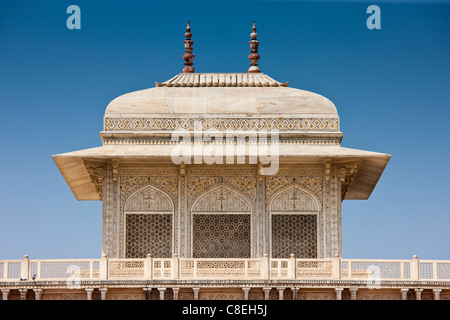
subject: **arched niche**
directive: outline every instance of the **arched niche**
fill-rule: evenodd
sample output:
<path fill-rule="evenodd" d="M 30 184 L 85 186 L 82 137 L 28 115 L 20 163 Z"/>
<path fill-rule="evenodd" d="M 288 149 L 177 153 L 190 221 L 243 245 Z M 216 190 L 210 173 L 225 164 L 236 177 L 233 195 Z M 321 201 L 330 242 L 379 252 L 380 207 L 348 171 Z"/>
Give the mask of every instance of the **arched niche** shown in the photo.
<path fill-rule="evenodd" d="M 194 258 L 251 258 L 251 219 L 252 207 L 250 202 L 244 194 L 227 186 L 221 185 L 210 190 L 199 196 L 192 206 L 191 212 L 192 222 L 192 252 Z"/>
<path fill-rule="evenodd" d="M 318 237 L 319 233 L 318 226 L 318 220 L 320 209 L 319 203 L 315 197 L 307 191 L 297 186 L 290 186 L 276 194 L 270 203 L 269 209 L 270 213 L 270 245 L 272 258 L 289 258 L 292 253 L 298 258 L 318 258 Z"/>
<path fill-rule="evenodd" d="M 172 200 L 164 191 L 152 186 L 147 186 L 138 190 L 129 196 L 124 205 L 125 241 L 125 258 L 143 258 L 150 254 L 156 258 L 168 258 L 172 257 L 173 252 L 173 225 L 174 205 Z"/>
<path fill-rule="evenodd" d="M 129 197 L 126 201 L 124 209 L 127 212 L 154 212 L 173 213 L 173 202 L 167 194 L 160 190 L 156 188 L 151 186 L 147 186 L 133 193 Z"/>

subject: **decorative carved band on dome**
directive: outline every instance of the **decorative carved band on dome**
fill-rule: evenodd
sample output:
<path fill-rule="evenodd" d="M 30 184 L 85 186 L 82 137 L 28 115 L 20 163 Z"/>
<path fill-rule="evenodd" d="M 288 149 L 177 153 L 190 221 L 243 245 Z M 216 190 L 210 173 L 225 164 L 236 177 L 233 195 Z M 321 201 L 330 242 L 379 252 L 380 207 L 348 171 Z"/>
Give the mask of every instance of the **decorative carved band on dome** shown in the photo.
<path fill-rule="evenodd" d="M 103 138 L 103 144 L 106 145 L 174 145 L 180 143 L 179 141 L 174 141 L 169 137 L 164 137 L 154 136 L 150 137 L 137 137 L 136 138 L 120 137 Z M 287 144 L 292 145 L 340 145 L 342 138 L 340 137 L 335 138 L 333 137 L 315 137 L 307 138 L 285 137 L 279 137 L 278 144 L 283 145 Z M 219 143 L 219 141 L 203 141 L 203 144 Z M 271 140 L 267 140 L 267 144 L 271 144 Z M 246 137 L 245 142 L 249 141 L 249 137 Z M 255 141 L 260 141 L 257 137 Z"/>
<path fill-rule="evenodd" d="M 106 117 L 104 121 L 104 131 L 170 131 L 180 129 L 193 130 L 196 123 L 206 130 L 208 129 L 229 130 L 245 130 L 276 129 L 282 131 L 323 131 L 334 132 L 339 131 L 339 118 L 204 118 L 200 119 L 184 118 L 110 118 Z"/>

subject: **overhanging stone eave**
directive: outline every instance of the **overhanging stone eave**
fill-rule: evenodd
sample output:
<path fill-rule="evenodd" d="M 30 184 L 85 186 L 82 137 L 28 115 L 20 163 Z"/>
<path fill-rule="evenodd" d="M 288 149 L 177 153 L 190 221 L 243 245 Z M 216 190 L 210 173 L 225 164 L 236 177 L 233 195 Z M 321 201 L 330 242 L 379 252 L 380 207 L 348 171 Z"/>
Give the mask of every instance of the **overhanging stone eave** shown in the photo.
<path fill-rule="evenodd" d="M 77 200 L 81 201 L 98 200 L 102 200 L 96 189 L 94 184 L 91 179 L 90 175 L 87 170 L 84 163 L 83 158 L 75 156 L 67 156 L 53 155 L 52 157 L 54 161 L 66 182 Z"/>
<path fill-rule="evenodd" d="M 61 170 L 60 164 L 67 165 L 62 163 L 62 159 L 73 159 L 71 158 L 92 160 L 123 159 L 171 159 L 172 151 L 177 145 L 175 144 L 153 144 L 147 145 L 125 144 L 111 144 L 99 147 L 81 150 L 62 154 L 54 155 L 53 158 Z M 372 163 L 377 170 L 379 166 L 375 164 L 379 163 L 384 168 L 391 156 L 387 154 L 373 152 L 361 150 L 345 148 L 335 145 L 318 145 L 287 144 L 280 145 L 275 149 L 281 160 L 291 160 L 314 159 L 318 158 L 323 159 L 330 159 L 334 162 L 362 159 L 373 159 L 377 163 Z M 245 150 L 245 155 L 249 157 L 248 145 Z M 268 152 L 273 152 L 269 143 Z M 194 151 L 191 156 L 195 156 Z"/>
<path fill-rule="evenodd" d="M 354 177 L 352 182 L 349 186 L 348 190 L 343 199 L 350 200 L 367 200 L 372 193 L 387 165 L 390 159 L 391 155 L 387 155 L 384 157 L 369 157 L 361 158 L 359 163 L 359 167 L 357 172 Z"/>
<path fill-rule="evenodd" d="M 77 200 L 101 200 L 101 197 L 86 167 L 85 161 L 96 161 L 100 163 L 105 163 L 112 160 L 124 161 L 128 162 L 133 160 L 159 162 L 172 162 L 171 155 L 173 145 L 107 145 L 105 146 L 55 155 L 53 159 Z M 359 168 L 343 199 L 368 199 L 390 159 L 391 155 L 353 149 L 343 148 L 339 146 L 326 146 L 282 145 L 279 149 L 279 164 L 323 163 L 328 160 L 334 163 L 343 163 L 351 161 L 359 161 Z"/>

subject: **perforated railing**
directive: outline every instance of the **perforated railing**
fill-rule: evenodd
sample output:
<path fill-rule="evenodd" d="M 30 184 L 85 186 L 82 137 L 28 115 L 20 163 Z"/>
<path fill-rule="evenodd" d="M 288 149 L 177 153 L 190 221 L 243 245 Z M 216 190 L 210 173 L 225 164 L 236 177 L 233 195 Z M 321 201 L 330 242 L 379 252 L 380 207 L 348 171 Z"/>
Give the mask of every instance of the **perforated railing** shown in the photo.
<path fill-rule="evenodd" d="M 374 278 L 386 280 L 411 280 L 412 275 L 411 272 L 411 265 L 414 261 L 406 260 L 408 261 L 399 260 L 383 261 L 370 259 L 362 260 L 357 259 L 355 260 L 343 259 L 341 265 L 341 279 L 363 279 Z"/>
<path fill-rule="evenodd" d="M 143 279 L 145 276 L 145 259 L 130 259 L 124 260 L 116 259 L 112 259 L 108 261 L 108 272 L 109 278 L 118 279 Z"/>
<path fill-rule="evenodd" d="M 315 279 L 333 279 L 333 265 L 332 260 L 322 259 L 307 260 L 303 259 L 304 260 L 296 259 L 296 278 Z"/>
<path fill-rule="evenodd" d="M 153 262 L 153 278 L 156 279 L 171 279 L 176 272 L 176 270 L 174 270 L 174 266 L 173 259 L 154 259 Z"/>
<path fill-rule="evenodd" d="M 189 279 L 258 279 L 262 277 L 261 259 L 204 259 L 180 259 L 180 278 Z"/>
<path fill-rule="evenodd" d="M 32 280 L 53 280 L 57 281 L 62 280 L 66 280 L 71 277 L 75 277 L 82 280 L 91 279 L 100 279 L 100 265 L 101 259 L 92 260 L 76 259 L 44 260 L 30 260 L 26 258 L 22 260 L 14 260 L 0 261 L 0 281 Z"/>
<path fill-rule="evenodd" d="M 71 278 L 82 280 L 122 280 L 179 279 L 183 280 L 208 279 L 249 279 L 288 279 L 323 280 L 365 280 L 402 281 L 450 281 L 450 260 L 420 260 L 415 257 L 411 260 L 344 259 L 337 257 L 329 259 L 297 259 L 293 256 L 287 259 L 272 259 L 267 257 L 247 259 L 180 258 L 176 255 L 172 258 L 116 259 L 71 259 L 49 260 L 31 260 L 26 256 L 21 260 L 0 260 L 0 281 L 4 282 L 25 280 L 46 281 L 66 281 Z"/>

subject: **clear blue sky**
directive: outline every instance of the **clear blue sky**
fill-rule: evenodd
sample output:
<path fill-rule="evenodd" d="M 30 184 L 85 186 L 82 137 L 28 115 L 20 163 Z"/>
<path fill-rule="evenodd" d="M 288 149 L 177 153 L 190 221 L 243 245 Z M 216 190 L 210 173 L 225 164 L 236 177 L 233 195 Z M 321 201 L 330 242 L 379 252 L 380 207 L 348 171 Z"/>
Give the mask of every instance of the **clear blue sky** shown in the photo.
<path fill-rule="evenodd" d="M 344 134 L 342 146 L 391 154 L 392 158 L 369 200 L 344 201 L 342 218 L 343 254 L 344 258 L 369 258 L 410 259 L 414 253 L 424 259 L 450 259 L 450 144 L 449 140 L 450 96 L 450 1 L 422 2 L 418 1 L 376 2 L 268 2 L 208 2 L 80 1 L 0 1 L 0 106 L 1 110 L 0 143 L 1 150 L 0 217 L 0 259 L 22 258 L 25 253 L 35 258 L 99 258 L 101 253 L 101 202 L 77 202 L 52 159 L 51 155 L 102 145 L 98 134 L 102 129 L 102 119 L 107 103 L 121 94 L 154 86 L 154 81 L 163 82 L 182 70 L 184 30 L 187 20 L 191 20 L 196 72 L 247 72 L 249 65 L 249 37 L 252 21 L 256 20 L 260 43 L 260 70 L 281 82 L 289 81 L 290 86 L 322 94 L 334 102 L 338 109 Z M 372 3 L 381 7 L 381 30 L 368 30 L 366 9 Z M 74 3 L 81 8 L 81 30 L 68 30 L 66 8 Z"/>

